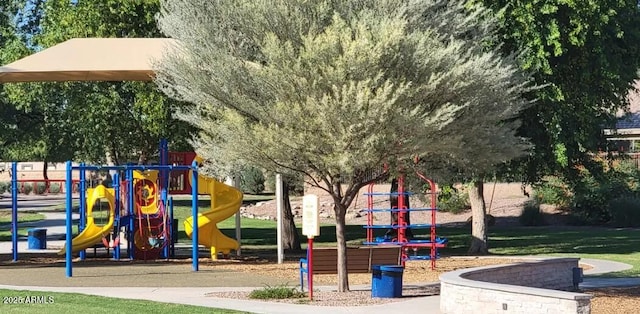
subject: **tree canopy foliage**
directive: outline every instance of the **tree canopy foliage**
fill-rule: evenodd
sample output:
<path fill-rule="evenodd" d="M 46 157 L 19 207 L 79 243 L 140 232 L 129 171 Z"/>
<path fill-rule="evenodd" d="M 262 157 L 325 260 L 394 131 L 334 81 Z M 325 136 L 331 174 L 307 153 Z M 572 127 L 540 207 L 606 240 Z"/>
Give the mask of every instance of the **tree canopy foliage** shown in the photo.
<path fill-rule="evenodd" d="M 286 170 L 304 173 L 310 183 L 324 189 L 333 196 L 339 251 L 339 289 L 348 290 L 344 228 L 346 209 L 362 186 L 389 175 L 380 171 L 384 163 L 392 173 L 412 167 L 416 155 L 426 161 L 418 166 L 432 174 L 448 174 L 453 169 L 471 174 L 484 171 L 497 163 L 522 155 L 528 146 L 513 131 L 518 125 L 514 117 L 530 103 L 520 95 L 528 90 L 528 76 L 520 70 L 512 58 L 503 56 L 487 44 L 493 41 L 494 22 L 482 7 L 466 5 L 465 1 L 442 1 L 424 0 L 402 1 L 380 0 L 318 1 L 284 0 L 267 2 L 245 1 L 161 1 L 160 28 L 165 35 L 180 40 L 176 48 L 157 67 L 157 83 L 168 95 L 193 104 L 179 116 L 201 130 L 195 145 L 199 151 L 213 152 L 222 160 L 244 160 L 274 171 Z"/>
<path fill-rule="evenodd" d="M 15 107 L 30 112 L 37 117 L 29 129 L 20 131 L 29 135 L 28 139 L 20 140 L 20 147 L 27 148 L 32 152 L 18 151 L 3 157 L 15 159 L 35 159 L 49 161 L 59 161 L 71 159 L 95 162 L 105 162 L 108 155 L 116 164 L 134 160 L 141 154 L 149 156 L 156 152 L 160 138 L 169 138 L 173 149 L 190 149 L 187 141 L 190 136 L 191 128 L 186 124 L 172 118 L 172 114 L 180 104 L 164 96 L 152 83 L 140 82 L 56 82 L 42 83 L 6 84 L 10 103 Z M 120 0 L 98 1 L 36 0 L 15 0 L 15 35 L 32 52 L 49 47 L 71 38 L 98 37 L 161 37 L 154 20 L 159 8 L 159 1 L 128 1 Z"/>
<path fill-rule="evenodd" d="M 504 53 L 510 54 L 516 51 L 522 51 L 518 60 L 522 68 L 533 73 L 536 83 L 544 87 L 531 92 L 530 97 L 538 100 L 535 105 L 523 111 L 520 116 L 523 122 L 518 134 L 531 139 L 535 148 L 529 157 L 512 164 L 512 173 L 519 179 L 535 182 L 543 175 L 550 174 L 562 175 L 569 179 L 577 175 L 578 165 L 592 168 L 597 165 L 591 162 L 590 154 L 605 147 L 602 131 L 603 127 L 611 127 L 619 110 L 628 108 L 628 94 L 638 76 L 638 68 L 640 64 L 640 8 L 637 0 L 610 0 L 594 1 L 572 0 L 487 0 L 483 2 L 494 11 L 499 21 L 500 42 Z"/>

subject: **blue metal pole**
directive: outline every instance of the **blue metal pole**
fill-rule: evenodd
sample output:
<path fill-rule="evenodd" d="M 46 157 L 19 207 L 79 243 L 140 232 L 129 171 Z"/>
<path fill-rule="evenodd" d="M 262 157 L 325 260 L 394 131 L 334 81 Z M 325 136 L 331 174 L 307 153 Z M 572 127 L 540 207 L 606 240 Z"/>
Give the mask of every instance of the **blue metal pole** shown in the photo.
<path fill-rule="evenodd" d="M 92 170 L 96 171 L 105 170 L 117 170 L 119 171 L 128 169 L 139 170 L 169 170 L 167 171 L 176 170 L 191 170 L 190 166 L 186 165 L 175 165 L 177 166 L 171 165 L 138 165 L 116 166 L 90 166 L 88 165 L 84 167 L 87 170 Z M 76 166 L 72 168 L 76 171 L 80 167 Z"/>
<path fill-rule="evenodd" d="M 120 218 L 121 220 L 120 213 L 121 208 L 120 185 L 120 181 L 119 174 L 115 173 L 112 179 L 112 185 L 114 189 L 115 198 L 114 215 L 114 222 L 116 226 L 114 235 L 115 239 L 111 239 L 115 242 L 115 240 L 118 239 L 120 232 Z M 120 259 L 120 246 L 119 239 L 117 245 L 113 249 L 113 257 L 116 261 Z"/>
<path fill-rule="evenodd" d="M 72 191 L 73 187 L 72 180 L 72 162 L 67 160 L 66 167 L 66 277 L 72 277 Z"/>
<path fill-rule="evenodd" d="M 192 228 L 192 258 L 193 262 L 192 269 L 194 272 L 199 270 L 198 260 L 199 256 L 198 245 L 198 238 L 199 234 L 198 229 L 198 166 L 195 160 L 192 164 L 192 218 L 193 225 Z"/>
<path fill-rule="evenodd" d="M 78 188 L 79 194 L 79 214 L 78 231 L 78 235 L 85 229 L 86 221 L 86 176 L 85 163 L 80 163 L 79 172 L 79 184 Z M 86 251 L 82 249 L 79 253 L 80 260 L 85 260 L 86 256 Z"/>
<path fill-rule="evenodd" d="M 170 169 L 165 168 L 161 170 L 160 185 L 162 200 L 164 207 L 164 217 L 167 218 L 168 212 L 168 186 Z M 168 259 L 169 257 L 171 241 L 172 227 L 173 229 L 172 221 L 169 216 L 169 219 L 166 218 L 165 233 L 169 232 L 168 233 L 165 241 L 170 241 L 163 247 L 163 257 Z M 159 150 L 160 158 L 160 166 L 168 166 L 168 140 L 164 138 L 160 140 L 160 152 Z"/>
<path fill-rule="evenodd" d="M 175 258 L 175 244 L 177 241 L 177 226 L 173 224 L 174 211 L 173 210 L 173 197 L 170 197 L 168 201 L 169 215 L 170 229 L 169 229 L 171 237 L 170 246 L 171 244 L 170 256 Z M 173 237 L 175 233 L 176 237 Z"/>
<path fill-rule="evenodd" d="M 12 165 L 11 189 L 12 199 L 12 227 L 11 225 L 12 231 L 12 245 L 13 261 L 18 261 L 18 233 L 17 198 L 18 189 L 17 184 L 17 162 L 13 162 Z"/>
<path fill-rule="evenodd" d="M 161 257 L 167 259 L 169 258 L 169 246 L 170 244 L 166 241 L 170 241 L 171 224 L 168 218 L 168 209 L 167 194 L 165 189 L 164 188 L 161 192 L 161 201 L 163 206 L 164 212 L 162 213 L 165 223 L 164 227 L 163 225 L 165 236 L 165 244 L 162 251 Z"/>
<path fill-rule="evenodd" d="M 127 246 L 128 254 L 131 261 L 134 257 L 134 252 L 135 246 L 131 244 L 134 242 L 135 223 L 134 200 L 133 175 L 133 168 L 127 168 L 126 170 L 127 178 L 128 200 L 129 226 Z"/>
<path fill-rule="evenodd" d="M 159 152 L 160 166 L 168 166 L 168 141 L 165 139 L 161 139 Z M 168 183 L 169 169 L 165 167 L 161 171 L 160 184 L 160 188 L 163 189 L 168 189 Z"/>

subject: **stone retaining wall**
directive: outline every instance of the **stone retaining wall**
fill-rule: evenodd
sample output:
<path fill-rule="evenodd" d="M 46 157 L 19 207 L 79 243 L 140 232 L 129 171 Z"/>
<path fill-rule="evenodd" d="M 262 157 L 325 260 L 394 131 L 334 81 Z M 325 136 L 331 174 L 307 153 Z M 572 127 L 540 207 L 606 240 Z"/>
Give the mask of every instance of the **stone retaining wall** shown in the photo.
<path fill-rule="evenodd" d="M 550 289 L 572 289 L 574 285 L 573 280 L 573 269 L 578 267 L 578 258 L 552 258 L 546 259 L 533 260 L 515 264 L 482 267 L 460 270 L 446 273 L 440 276 L 441 285 L 440 302 L 441 313 L 574 313 L 585 314 L 590 312 L 590 295 L 586 294 L 554 290 Z"/>

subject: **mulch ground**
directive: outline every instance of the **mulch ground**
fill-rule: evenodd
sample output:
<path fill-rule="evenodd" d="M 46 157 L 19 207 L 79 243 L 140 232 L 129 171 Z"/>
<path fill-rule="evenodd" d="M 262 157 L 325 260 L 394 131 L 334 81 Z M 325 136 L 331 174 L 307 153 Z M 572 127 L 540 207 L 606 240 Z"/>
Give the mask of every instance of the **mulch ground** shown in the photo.
<path fill-rule="evenodd" d="M 64 258 L 53 254 L 23 254 L 17 262 L 12 262 L 10 254 L 0 254 L 0 284 L 10 285 L 29 286 L 132 287 L 257 287 L 287 285 L 296 286 L 299 281 L 298 263 L 290 260 L 282 264 L 276 264 L 272 259 L 257 257 L 246 257 L 215 261 L 205 258 L 199 260 L 199 272 L 193 272 L 191 259 L 179 259 L 148 261 L 115 261 L 106 257 L 90 258 L 84 261 L 75 260 L 73 264 L 73 278 L 66 277 Z M 429 262 L 419 261 L 407 263 L 404 273 L 403 280 L 405 291 L 410 295 L 412 291 L 419 292 L 414 296 L 422 296 L 431 294 L 417 289 L 416 283 L 436 282 L 441 273 L 463 268 L 517 262 L 513 260 L 498 258 L 442 258 L 437 261 L 437 268 L 431 271 Z M 640 309 L 640 287 L 593 289 L 584 291 L 595 296 L 592 300 L 592 313 L 638 313 Z M 351 285 L 371 284 L 371 274 L 350 274 L 349 279 Z M 336 285 L 337 275 L 316 275 L 313 282 L 318 285 Z"/>

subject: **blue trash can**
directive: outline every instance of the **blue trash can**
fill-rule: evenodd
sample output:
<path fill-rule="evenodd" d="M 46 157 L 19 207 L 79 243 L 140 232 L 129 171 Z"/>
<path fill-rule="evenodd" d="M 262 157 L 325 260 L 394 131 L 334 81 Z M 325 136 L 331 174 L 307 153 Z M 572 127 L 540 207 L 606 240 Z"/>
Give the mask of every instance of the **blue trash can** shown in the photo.
<path fill-rule="evenodd" d="M 391 265 L 372 265 L 372 297 L 377 298 L 395 298 L 402 297 L 402 280 L 404 268 L 403 266 Z"/>
<path fill-rule="evenodd" d="M 47 229 L 28 229 L 28 249 L 45 249 L 47 248 L 46 241 L 46 233 Z"/>

